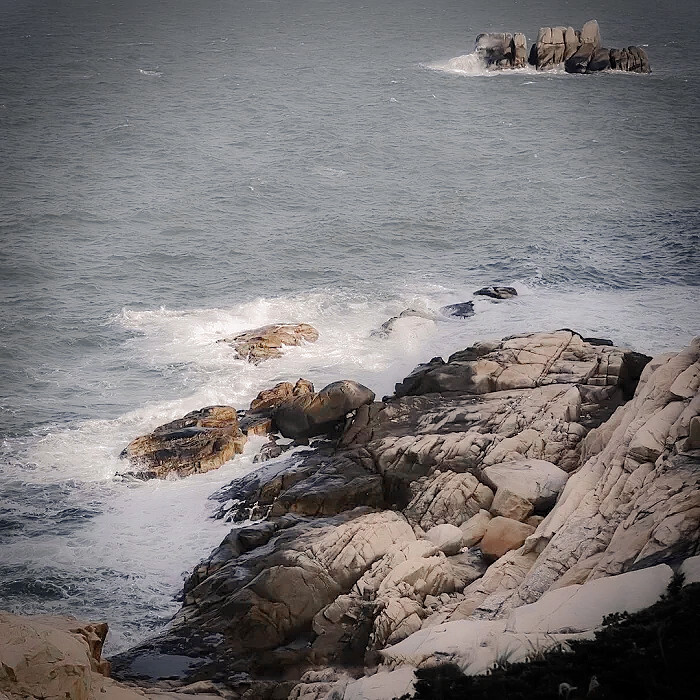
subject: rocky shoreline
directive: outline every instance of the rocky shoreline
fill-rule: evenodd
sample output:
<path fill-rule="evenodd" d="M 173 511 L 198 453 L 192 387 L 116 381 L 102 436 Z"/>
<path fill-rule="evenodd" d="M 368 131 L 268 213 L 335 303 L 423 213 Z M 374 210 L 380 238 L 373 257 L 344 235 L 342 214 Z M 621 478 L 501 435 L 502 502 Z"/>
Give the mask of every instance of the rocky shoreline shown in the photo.
<path fill-rule="evenodd" d="M 507 652 L 517 662 L 556 644 L 593 636 L 606 614 L 644 609 L 660 598 L 676 571 L 683 571 L 687 584 L 700 579 L 700 338 L 683 351 L 652 358 L 567 329 L 479 343 L 446 359 L 433 358 L 396 385 L 395 394 L 378 402 L 371 389 L 345 379 L 316 392 L 309 382 L 283 383 L 259 395 L 246 413 L 227 406 L 202 409 L 134 441 L 147 456 L 145 470 L 169 463 L 180 476 L 233 455 L 247 430 L 276 434 L 260 455 L 272 460 L 213 495 L 219 516 L 233 524 L 220 546 L 193 571 L 184 587 L 182 608 L 166 633 L 111 659 L 113 677 L 135 686 L 127 692 L 206 693 L 233 698 L 395 698 L 412 691 L 415 670 L 450 660 L 469 673 L 484 673 Z M 85 641 L 82 686 L 68 697 L 94 697 L 105 684 L 92 677 L 106 671 L 96 644 Z M 18 670 L 0 677 L 0 692 L 12 697 L 41 694 L 21 684 Z M 30 656 L 0 646 L 3 668 L 18 668 Z M 0 625 L 31 625 L 31 618 L 5 619 Z M 65 630 L 61 632 L 87 641 L 86 632 Z"/>

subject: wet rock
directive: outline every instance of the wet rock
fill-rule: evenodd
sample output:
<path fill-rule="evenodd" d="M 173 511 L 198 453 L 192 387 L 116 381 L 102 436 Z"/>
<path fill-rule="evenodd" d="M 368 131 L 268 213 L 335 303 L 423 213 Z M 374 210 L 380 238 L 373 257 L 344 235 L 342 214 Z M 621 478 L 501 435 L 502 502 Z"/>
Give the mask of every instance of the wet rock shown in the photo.
<path fill-rule="evenodd" d="M 230 344 L 236 352 L 237 357 L 255 364 L 265 360 L 282 357 L 282 348 L 286 346 L 297 346 L 305 342 L 315 342 L 319 336 L 318 331 L 309 324 L 302 323 L 300 324 L 272 324 L 251 330 L 217 341 L 217 342 Z"/>
<path fill-rule="evenodd" d="M 517 290 L 512 287 L 506 287 L 490 286 L 488 287 L 484 287 L 474 292 L 474 295 L 481 296 L 486 296 L 491 298 L 500 300 L 507 299 L 517 296 Z"/>
<path fill-rule="evenodd" d="M 275 408 L 285 401 L 295 396 L 314 393 L 313 383 L 300 377 L 295 384 L 288 382 L 283 382 L 276 384 L 273 388 L 261 391 L 251 403 L 248 411 L 255 413 L 268 412 Z"/>
<path fill-rule="evenodd" d="M 262 463 L 281 456 L 284 452 L 291 448 L 291 445 L 280 445 L 273 435 L 262 447 L 259 452 L 254 458 L 254 463 Z"/>
<path fill-rule="evenodd" d="M 489 68 L 513 68 L 515 61 L 515 48 L 512 34 L 506 33 L 497 33 L 491 32 L 479 34 L 476 38 L 475 43 L 475 52 Z"/>
<path fill-rule="evenodd" d="M 596 49 L 592 44 L 582 44 L 577 50 L 565 63 L 565 69 L 567 73 L 586 73 L 588 69 L 588 66 L 595 53 Z"/>
<path fill-rule="evenodd" d="M 610 50 L 605 48 L 597 48 L 593 54 L 587 66 L 587 72 L 597 72 L 611 69 L 610 54 Z"/>
<path fill-rule="evenodd" d="M 239 428 L 236 410 L 229 406 L 211 406 L 187 414 L 182 418 L 160 426 L 151 433 L 134 439 L 122 452 L 119 457 L 129 459 L 135 469 L 124 474 L 144 479 L 164 478 L 171 474 L 181 477 L 204 472 L 217 468 L 237 454 L 242 452 L 247 439 Z"/>
<path fill-rule="evenodd" d="M 275 426 L 283 436 L 295 439 L 327 434 L 343 423 L 347 414 L 366 404 L 371 404 L 375 397 L 373 392 L 359 383 L 348 380 L 344 380 L 330 384 L 317 393 L 307 393 L 293 397 L 278 406 L 273 412 L 272 416 Z"/>
<path fill-rule="evenodd" d="M 444 306 L 440 308 L 440 312 L 445 315 L 460 318 L 467 318 L 474 315 L 474 309 L 473 302 L 469 301 L 467 302 L 457 303 Z"/>
<path fill-rule="evenodd" d="M 610 49 L 610 62 L 612 70 L 641 73 L 651 73 L 648 56 L 642 47 L 631 46 L 621 49 Z"/>
<path fill-rule="evenodd" d="M 362 575 L 376 562 L 403 542 L 416 540 L 411 528 L 401 515 L 392 512 L 376 513 L 364 507 L 329 518 L 298 518 L 293 525 L 275 533 L 267 542 L 237 555 L 202 577 L 188 590 L 185 605 L 176 618 L 171 629 L 157 638 L 114 658 L 115 666 L 123 678 L 135 677 L 139 657 L 150 654 L 163 654 L 174 648 L 187 648 L 190 655 L 208 661 L 192 673 L 186 672 L 181 680 L 228 677 L 238 668 L 280 669 L 280 664 L 302 664 L 311 651 L 308 647 L 282 646 L 299 635 L 308 634 L 315 615 L 341 595 L 348 592 Z M 268 533 L 257 532 L 264 540 Z"/>

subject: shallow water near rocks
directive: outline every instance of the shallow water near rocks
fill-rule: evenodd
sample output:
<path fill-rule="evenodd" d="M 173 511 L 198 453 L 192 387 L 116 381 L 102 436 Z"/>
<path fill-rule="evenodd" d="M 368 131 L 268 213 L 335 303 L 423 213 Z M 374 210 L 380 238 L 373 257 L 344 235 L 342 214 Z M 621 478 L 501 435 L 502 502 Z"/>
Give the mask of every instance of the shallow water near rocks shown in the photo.
<path fill-rule="evenodd" d="M 223 538 L 229 526 L 212 518 L 210 494 L 250 468 L 261 439 L 219 470 L 183 480 L 136 483 L 115 480 L 121 450 L 132 438 L 200 406 L 223 402 L 243 408 L 264 387 L 303 376 L 320 386 L 340 378 L 356 379 L 383 396 L 419 362 L 456 351 L 479 339 L 567 327 L 651 354 L 679 348 L 698 332 L 700 268 L 699 59 L 687 53 L 686 28 L 699 25 L 700 11 L 694 3 L 590 2 L 585 7 L 549 2 L 355 2 L 171 2 L 166 13 L 158 4 L 65 2 L 57 5 L 7 2 L 2 27 L 0 122 L 3 157 L 0 274 L 2 281 L 0 499 L 0 606 L 20 612 L 67 613 L 110 621 L 109 652 L 129 647 L 160 629 L 177 609 L 183 576 Z M 653 75 L 485 72 L 468 57 L 479 31 L 524 30 L 530 43 L 543 24 L 581 24 L 595 16 L 607 46 L 646 45 Z M 256 326 L 283 321 L 312 323 L 321 333 L 318 343 L 291 349 L 278 361 L 249 366 L 216 340 Z M 491 283 L 516 286 L 520 296 L 504 302 L 475 299 L 475 315 L 467 319 L 403 319 L 388 339 L 370 333 L 409 306 L 427 311 L 471 299 L 474 289 Z"/>

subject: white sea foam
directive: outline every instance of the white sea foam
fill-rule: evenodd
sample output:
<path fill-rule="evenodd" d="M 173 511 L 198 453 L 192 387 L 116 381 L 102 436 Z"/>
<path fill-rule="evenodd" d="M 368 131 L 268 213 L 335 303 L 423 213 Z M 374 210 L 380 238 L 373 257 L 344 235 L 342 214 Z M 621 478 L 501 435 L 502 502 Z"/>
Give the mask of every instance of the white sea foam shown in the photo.
<path fill-rule="evenodd" d="M 426 68 L 437 71 L 466 76 L 477 77 L 537 75 L 541 77 L 548 77 L 562 75 L 566 75 L 563 66 L 544 71 L 539 71 L 529 64 L 521 68 L 503 70 L 489 68 L 484 60 L 475 52 L 458 56 L 445 61 L 437 61 L 421 65 Z"/>

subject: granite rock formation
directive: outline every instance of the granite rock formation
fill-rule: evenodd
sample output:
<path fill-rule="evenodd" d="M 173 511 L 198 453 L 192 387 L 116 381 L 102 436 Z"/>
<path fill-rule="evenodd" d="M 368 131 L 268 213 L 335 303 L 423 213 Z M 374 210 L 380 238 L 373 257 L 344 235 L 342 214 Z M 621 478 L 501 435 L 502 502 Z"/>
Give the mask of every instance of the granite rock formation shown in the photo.
<path fill-rule="evenodd" d="M 485 33 L 476 36 L 475 52 L 489 70 L 522 68 L 528 63 L 541 70 L 563 66 L 568 73 L 592 73 L 611 69 L 628 72 L 651 73 L 649 59 L 643 48 L 632 46 L 621 49 L 603 47 L 597 20 L 589 20 L 580 31 L 570 26 L 541 27 L 536 40 L 528 52 L 525 34 Z"/>
<path fill-rule="evenodd" d="M 533 604 L 554 604 L 609 577 L 661 573 L 639 578 L 637 602 L 655 597 L 672 570 L 699 551 L 700 503 L 697 499 L 700 452 L 700 340 L 684 351 L 654 359 L 595 340 L 591 344 L 569 329 L 486 342 L 421 366 L 396 387 L 395 395 L 377 403 L 362 390 L 340 437 L 295 452 L 233 482 L 217 496 L 221 503 L 219 515 L 234 522 L 233 530 L 209 558 L 198 566 L 187 583 L 183 607 L 169 632 L 113 660 L 118 676 L 138 679 L 139 662 L 188 650 L 201 664 L 180 679 L 184 683 L 205 679 L 226 681 L 240 697 L 323 697 L 332 691 L 346 698 L 398 673 L 410 681 L 411 673 L 396 665 L 431 663 L 399 650 L 418 648 L 445 628 L 479 641 L 480 656 L 463 660 L 466 668 L 495 659 L 503 639 L 520 640 L 522 650 L 561 632 L 542 628 L 540 613 L 529 615 L 527 625 L 515 624 Z M 605 593 L 603 613 L 619 609 L 620 601 Z M 377 676 L 353 680 L 377 662 L 383 663 Z M 305 404 L 318 395 L 307 393 L 282 402 Z M 598 623 L 588 620 L 580 625 L 582 635 Z"/>
<path fill-rule="evenodd" d="M 148 434 L 134 439 L 122 452 L 120 456 L 130 460 L 133 469 L 123 474 L 141 479 L 162 478 L 172 475 L 183 477 L 216 469 L 235 455 L 242 452 L 247 439 L 239 427 L 236 409 L 229 406 L 211 406 L 189 413 L 182 418 L 160 426 Z"/>

